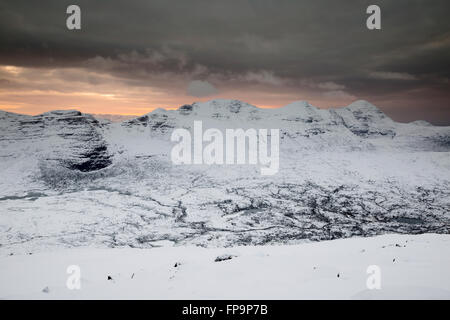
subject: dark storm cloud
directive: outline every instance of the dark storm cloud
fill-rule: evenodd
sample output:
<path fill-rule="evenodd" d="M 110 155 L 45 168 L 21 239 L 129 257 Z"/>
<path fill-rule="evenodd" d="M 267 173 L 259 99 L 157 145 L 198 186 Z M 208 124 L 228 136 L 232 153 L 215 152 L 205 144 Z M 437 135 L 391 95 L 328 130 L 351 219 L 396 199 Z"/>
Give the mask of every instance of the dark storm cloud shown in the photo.
<path fill-rule="evenodd" d="M 382 31 L 369 31 L 365 26 L 366 8 L 373 1 L 315 1 L 251 0 L 120 1 L 67 1 L 63 0 L 31 2 L 14 0 L 0 2 L 0 62 L 4 65 L 35 67 L 83 67 L 119 77 L 131 85 L 141 86 L 170 83 L 170 76 L 184 76 L 187 82 L 191 80 L 209 81 L 226 87 L 244 83 L 269 85 L 293 91 L 306 87 L 327 93 L 339 92 L 383 104 L 399 120 L 410 120 L 406 114 L 408 101 L 422 95 L 424 106 L 414 104 L 414 115 L 436 122 L 450 123 L 449 105 L 450 39 L 449 0 L 419 0 L 375 1 L 382 9 Z M 70 31 L 65 28 L 66 9 L 69 4 L 78 4 L 82 11 L 82 31 Z M 156 80 L 154 74 L 165 75 Z"/>

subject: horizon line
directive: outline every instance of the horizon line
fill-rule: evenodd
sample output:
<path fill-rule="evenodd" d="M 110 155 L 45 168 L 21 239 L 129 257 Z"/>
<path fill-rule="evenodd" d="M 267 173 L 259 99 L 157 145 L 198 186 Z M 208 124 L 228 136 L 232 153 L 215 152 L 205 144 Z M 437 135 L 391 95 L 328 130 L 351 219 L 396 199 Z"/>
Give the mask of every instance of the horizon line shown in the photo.
<path fill-rule="evenodd" d="M 217 98 L 204 101 L 195 101 L 191 103 L 187 103 L 174 107 L 159 107 L 149 108 L 149 111 L 141 114 L 129 113 L 101 113 L 85 112 L 80 109 L 73 107 L 50 109 L 46 111 L 38 113 L 25 112 L 21 113 L 7 110 L 3 109 L 4 106 L 0 106 L 0 111 L 21 115 L 36 116 L 42 115 L 42 114 L 54 111 L 78 111 L 85 114 L 100 115 L 113 115 L 132 116 L 136 116 L 138 117 L 152 112 L 159 109 L 170 110 L 177 110 L 181 107 L 185 105 L 191 105 L 196 104 L 207 103 L 213 101 L 238 101 L 252 106 L 261 109 L 280 109 L 293 103 L 300 102 L 304 102 L 318 109 L 325 109 L 323 110 L 338 108 L 344 108 L 356 102 L 366 102 L 378 108 L 380 108 L 369 101 L 362 99 L 357 99 L 353 100 L 350 104 L 340 106 L 334 105 L 326 107 L 322 107 L 316 106 L 310 103 L 306 100 L 294 100 L 287 104 L 280 106 L 258 105 L 253 104 L 242 100 L 236 99 Z"/>

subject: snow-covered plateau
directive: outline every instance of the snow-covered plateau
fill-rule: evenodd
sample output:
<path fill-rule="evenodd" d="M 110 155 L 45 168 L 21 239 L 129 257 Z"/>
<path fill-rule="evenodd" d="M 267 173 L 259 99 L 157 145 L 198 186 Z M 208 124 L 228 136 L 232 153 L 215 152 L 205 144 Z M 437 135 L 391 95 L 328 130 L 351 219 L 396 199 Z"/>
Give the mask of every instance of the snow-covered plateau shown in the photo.
<path fill-rule="evenodd" d="M 450 299 L 450 255 L 444 254 L 450 246 L 449 235 L 424 234 L 420 235 L 385 235 L 366 238 L 359 237 L 293 245 L 244 246 L 229 248 L 206 248 L 190 246 L 146 249 L 118 248 L 113 249 L 83 248 L 63 249 L 30 255 L 9 256 L 0 258 L 0 298 L 7 299 Z M 69 286 L 71 274 L 66 273 L 68 266 L 79 266 L 80 285 L 79 290 Z M 379 289 L 366 284 L 372 275 L 367 272 L 370 265 L 379 268 Z"/>
<path fill-rule="evenodd" d="M 213 100 L 208 102 L 185 105 L 175 110 L 158 109 L 148 114 L 121 122 L 112 122 L 73 110 L 51 111 L 34 117 L 0 111 L 0 238 L 1 296 L 58 297 L 96 297 L 110 294 L 121 298 L 133 284 L 126 273 L 141 265 L 150 282 L 154 277 L 175 271 L 164 264 L 179 259 L 185 260 L 173 281 L 164 278 L 155 284 L 161 290 L 159 296 L 149 286 L 136 291 L 136 297 L 188 297 L 231 297 L 231 287 L 240 283 L 257 289 L 234 290 L 237 296 L 256 298 L 308 297 L 306 288 L 335 281 L 336 291 L 310 291 L 309 297 L 356 297 L 377 294 L 362 292 L 365 281 L 348 280 L 349 289 L 338 287 L 348 279 L 364 278 L 367 274 L 358 269 L 369 260 L 392 261 L 392 254 L 408 253 L 401 264 L 417 279 L 417 288 L 424 286 L 429 279 L 431 287 L 444 290 L 422 292 L 448 296 L 449 285 L 450 181 L 450 127 L 434 126 L 426 122 L 397 123 L 367 101 L 357 101 L 344 108 L 319 109 L 301 100 L 277 109 L 262 109 L 237 100 Z M 277 175 L 263 176 L 256 165 L 173 165 L 170 158 L 172 131 L 177 128 L 191 129 L 195 120 L 201 120 L 204 128 L 251 128 L 280 129 L 280 166 Z M 92 281 L 88 276 L 82 286 L 93 289 L 72 293 L 64 291 L 61 284 L 55 284 L 48 262 L 65 263 L 72 258 L 86 262 L 87 271 L 97 265 L 117 264 L 118 281 L 103 284 L 103 273 L 108 269 L 93 270 Z M 40 288 L 16 279 L 34 266 L 43 273 L 38 283 L 50 287 L 49 295 L 43 296 Z M 205 284 L 197 289 L 181 286 L 201 276 L 204 268 L 207 283 L 218 282 L 214 290 Z M 218 264 L 209 262 L 212 256 L 228 250 L 237 252 L 238 258 Z M 399 242 L 410 238 L 419 247 L 379 249 L 381 243 Z M 314 273 L 309 257 L 315 255 L 325 269 L 318 269 L 319 277 L 307 282 Z M 385 276 L 401 274 L 397 264 L 386 266 Z M 405 283 L 400 280 L 399 292 L 394 285 L 388 296 L 407 292 Z M 365 245 L 375 248 L 371 256 L 354 251 Z M 293 277 L 304 282 L 298 289 L 289 281 Z M 254 276 L 246 282 L 243 278 L 251 269 Z M 266 274 L 268 284 L 255 279 Z M 224 279 L 214 281 L 216 270 Z M 425 277 L 426 271 L 441 280 Z M 146 264 L 154 256 L 161 261 Z M 363 237 L 396 234 L 368 239 Z M 336 272 L 342 272 L 342 277 L 335 279 Z M 14 287 L 12 278 L 21 284 Z M 342 253 L 342 258 L 330 258 Z M 425 233 L 434 235 L 411 236 Z"/>

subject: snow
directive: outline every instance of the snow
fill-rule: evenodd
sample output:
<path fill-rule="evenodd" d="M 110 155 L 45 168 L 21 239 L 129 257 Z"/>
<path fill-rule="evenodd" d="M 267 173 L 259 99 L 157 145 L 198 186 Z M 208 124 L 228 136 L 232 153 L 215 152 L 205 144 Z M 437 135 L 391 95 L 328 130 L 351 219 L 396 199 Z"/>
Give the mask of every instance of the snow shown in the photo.
<path fill-rule="evenodd" d="M 450 184 L 450 127 L 438 127 L 419 121 L 406 124 L 396 123 L 367 101 L 357 101 L 346 107 L 325 110 L 317 108 L 302 100 L 278 109 L 262 109 L 237 100 L 213 100 L 184 106 L 176 110 L 158 109 L 145 115 L 122 122 L 99 120 L 75 110 L 52 111 L 38 116 L 27 116 L 0 111 L 0 298 L 66 299 L 70 298 L 269 299 L 344 299 L 449 298 Z M 280 129 L 280 169 L 275 176 L 261 176 L 258 167 L 250 165 L 172 165 L 170 133 L 176 128 L 192 128 L 194 120 L 201 120 L 204 128 L 253 128 Z M 379 265 L 382 272 L 382 290 L 369 290 L 366 286 L 368 265 Z M 66 289 L 68 265 L 80 265 L 82 272 L 82 290 Z"/>
<path fill-rule="evenodd" d="M 159 109 L 140 117 L 122 122 L 101 121 L 75 110 L 55 111 L 36 116 L 0 112 L 0 298 L 212 298 L 290 299 L 305 298 L 449 298 L 450 179 L 450 127 L 438 127 L 418 121 L 406 124 L 394 122 L 369 102 L 358 101 L 346 107 L 323 110 L 301 100 L 279 109 L 261 109 L 238 100 L 214 100 L 183 106 L 176 110 Z M 204 128 L 280 128 L 280 170 L 275 176 L 261 176 L 258 167 L 250 165 L 199 165 L 173 166 L 170 160 L 170 135 L 174 128 L 192 128 L 194 120 L 202 120 Z M 83 273 L 82 291 L 70 291 L 65 287 L 66 267 L 72 264 L 80 265 Z M 382 270 L 382 290 L 368 290 L 365 285 L 367 265 L 379 265 Z M 217 257 L 232 257 L 222 261 L 214 262 Z"/>
<path fill-rule="evenodd" d="M 434 234 L 412 235 L 388 234 L 369 238 L 358 237 L 286 246 L 237 246 L 226 248 L 206 248 L 191 246 L 157 247 L 150 249 L 136 249 L 126 248 L 104 249 L 92 246 L 82 248 L 49 250 L 45 252 L 0 257 L 0 299 L 7 299 L 450 299 L 450 257 L 449 252 L 450 236 Z M 79 265 L 81 273 L 81 290 L 69 290 L 65 284 L 69 276 L 66 272 L 69 265 Z M 380 289 L 368 289 L 366 283 L 369 276 L 366 268 L 376 264 L 381 270 Z"/>
<path fill-rule="evenodd" d="M 391 232 L 406 234 L 450 232 L 450 127 L 425 126 L 421 123 L 400 124 L 393 121 L 367 101 L 357 101 L 346 107 L 326 110 L 317 108 L 304 101 L 298 101 L 278 109 L 262 109 L 237 100 L 213 100 L 184 106 L 176 110 L 158 109 L 146 115 L 119 123 L 97 120 L 93 117 L 73 110 L 47 112 L 43 115 L 29 116 L 0 112 L 0 121 L 0 254 L 35 252 L 44 252 L 51 249 L 89 246 L 151 248 L 157 243 L 214 247 L 229 247 L 239 245 L 298 244 L 310 240 L 326 240 L 356 236 L 370 236 Z M 249 165 L 217 166 L 196 165 L 173 166 L 170 160 L 170 135 L 174 128 L 192 128 L 194 120 L 203 120 L 203 128 L 280 128 L 280 172 L 270 177 L 261 176 L 258 167 Z"/>

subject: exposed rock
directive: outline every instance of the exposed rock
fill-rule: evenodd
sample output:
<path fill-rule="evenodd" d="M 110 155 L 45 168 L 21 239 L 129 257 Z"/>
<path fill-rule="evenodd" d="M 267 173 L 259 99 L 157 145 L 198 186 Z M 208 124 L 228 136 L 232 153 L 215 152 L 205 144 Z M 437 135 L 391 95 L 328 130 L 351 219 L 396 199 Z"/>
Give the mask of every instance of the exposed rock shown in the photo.
<path fill-rule="evenodd" d="M 221 255 L 217 257 L 216 257 L 214 261 L 217 262 L 219 262 L 233 259 L 233 258 L 237 256 L 230 254 L 223 254 L 225 255 Z"/>

